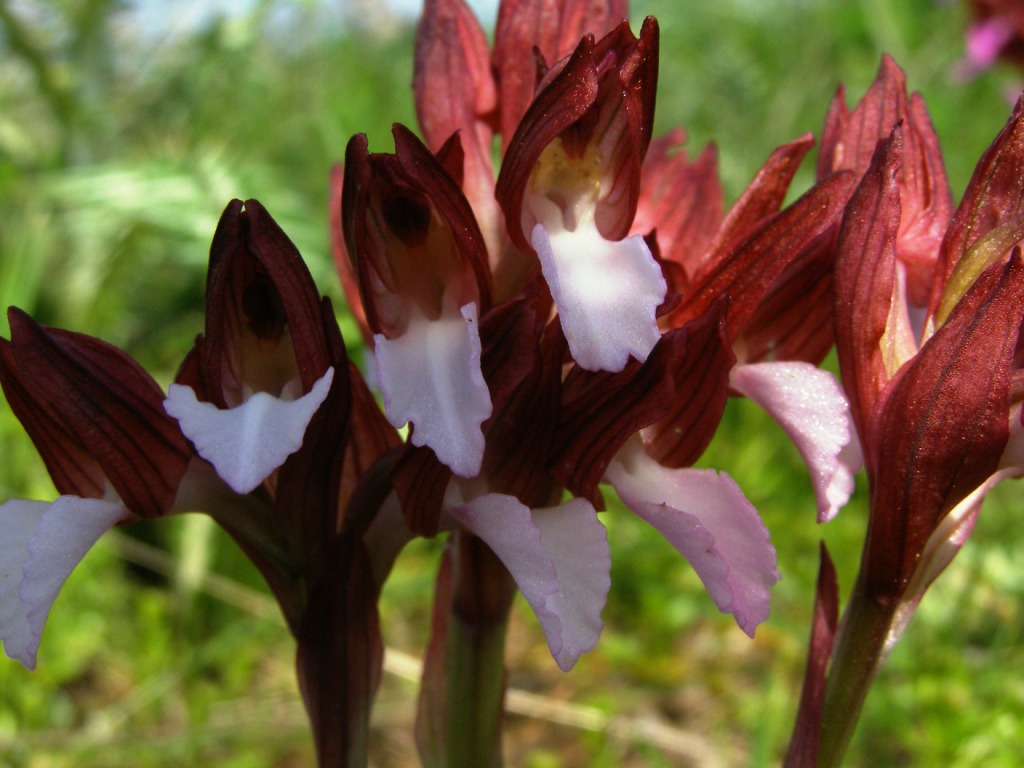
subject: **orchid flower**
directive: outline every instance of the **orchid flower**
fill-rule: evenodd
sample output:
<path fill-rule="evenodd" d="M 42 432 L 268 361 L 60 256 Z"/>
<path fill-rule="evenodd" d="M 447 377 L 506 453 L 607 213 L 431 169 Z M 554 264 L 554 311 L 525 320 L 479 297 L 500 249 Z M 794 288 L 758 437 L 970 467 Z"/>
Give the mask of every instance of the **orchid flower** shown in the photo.
<path fill-rule="evenodd" d="M 240 515 L 236 504 L 208 498 L 208 488 L 200 488 L 195 501 L 230 533 L 265 576 L 298 643 L 297 665 L 300 687 L 311 719 L 320 765 L 356 765 L 364 759 L 370 706 L 381 675 L 382 651 L 376 605 L 378 592 L 395 553 L 408 538 L 399 528 L 383 533 L 373 525 L 391 485 L 369 477 L 375 461 L 399 443 L 356 369 L 346 359 L 345 348 L 330 301 L 322 299 L 297 249 L 257 201 L 233 201 L 224 212 L 211 248 L 207 287 L 206 333 L 198 337 L 164 405 L 215 472 L 246 504 Z"/>
<path fill-rule="evenodd" d="M 251 493 L 301 445 L 307 425 L 331 392 L 335 370 L 329 357 L 320 302 L 312 281 L 293 278 L 302 257 L 258 201 L 233 201 L 224 212 L 213 240 L 207 284 L 206 335 L 200 337 L 178 383 L 171 385 L 165 405 L 168 413 L 179 421 L 183 432 L 229 486 L 238 494 Z"/>
<path fill-rule="evenodd" d="M 347 150 L 342 215 L 347 250 L 354 263 L 368 323 L 374 334 L 374 351 L 387 417 L 396 428 L 412 424 L 411 443 L 430 447 L 458 476 L 471 477 L 479 471 L 485 445 L 480 424 L 491 415 L 491 399 L 480 369 L 480 317 L 490 306 L 490 277 L 482 236 L 467 201 L 442 162 L 461 172 L 463 155 L 458 140 L 447 144 L 438 160 L 406 128 L 395 125 L 395 155 L 368 154 L 365 136 L 354 136 Z"/>
<path fill-rule="evenodd" d="M 234 201 L 226 208 L 213 241 L 207 285 L 206 333 L 198 337 L 166 397 L 152 379 L 124 353 L 90 337 L 40 327 L 18 310 L 10 311 L 11 341 L 0 341 L 0 380 L 11 406 L 37 445 L 62 496 L 53 503 L 12 501 L 4 505 L 0 524 L 6 526 L 0 547 L 0 636 L 9 654 L 33 667 L 44 622 L 61 585 L 88 548 L 112 525 L 179 512 L 204 511 L 225 527 L 265 576 L 297 641 L 297 674 L 313 727 L 320 765 L 354 765 L 364 761 L 369 709 L 381 674 L 382 652 L 376 608 L 377 595 L 396 552 L 409 536 L 391 522 L 377 526 L 392 486 L 376 463 L 400 443 L 356 370 L 346 360 L 344 345 L 329 300 L 321 299 L 297 250 L 259 203 Z"/>
<path fill-rule="evenodd" d="M 27 315 L 13 308 L 9 313 L 11 340 L 0 340 L 0 380 L 9 404 L 35 443 L 61 496 L 53 502 L 11 500 L 0 506 L 0 637 L 8 655 L 34 669 L 43 628 L 52 605 L 68 575 L 101 535 L 115 525 L 164 515 L 172 510 L 192 452 L 171 418 L 162 411 L 163 394 L 158 385 L 125 353 L 92 337 L 39 326 Z"/>
<path fill-rule="evenodd" d="M 647 19 L 637 39 L 624 23 L 596 42 L 591 34 L 584 37 L 572 55 L 551 68 L 512 138 L 495 187 L 513 243 L 525 253 L 536 254 L 555 303 L 573 360 L 588 370 L 621 371 L 631 357 L 643 362 L 661 336 L 654 316 L 666 297 L 667 284 L 643 236 L 628 234 L 639 198 L 640 168 L 650 137 L 657 74 L 658 32 L 656 21 Z"/>

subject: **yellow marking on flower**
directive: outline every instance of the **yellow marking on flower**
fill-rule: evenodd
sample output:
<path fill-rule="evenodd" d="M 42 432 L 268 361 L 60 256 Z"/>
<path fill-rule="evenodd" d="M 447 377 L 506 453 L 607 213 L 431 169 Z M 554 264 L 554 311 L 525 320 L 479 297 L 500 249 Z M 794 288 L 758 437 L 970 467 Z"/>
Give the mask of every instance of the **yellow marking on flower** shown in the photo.
<path fill-rule="evenodd" d="M 588 145 L 582 156 L 574 157 L 567 152 L 561 138 L 556 138 L 545 148 L 537 162 L 530 180 L 531 191 L 552 200 L 562 212 L 566 230 L 574 230 L 579 220 L 582 207 L 593 209 L 599 199 L 602 185 L 603 165 L 601 152 L 595 144 Z"/>

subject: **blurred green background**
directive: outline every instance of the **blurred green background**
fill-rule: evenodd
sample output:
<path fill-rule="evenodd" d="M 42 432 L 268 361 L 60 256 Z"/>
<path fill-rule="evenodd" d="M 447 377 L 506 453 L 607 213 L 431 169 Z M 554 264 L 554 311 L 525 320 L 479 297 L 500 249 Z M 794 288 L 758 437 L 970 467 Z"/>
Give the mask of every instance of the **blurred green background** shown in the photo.
<path fill-rule="evenodd" d="M 372 150 L 389 151 L 391 122 L 414 123 L 410 91 L 412 19 L 370 2 L 245 2 L 230 14 L 197 14 L 201 2 L 136 3 L 116 0 L 0 0 L 0 304 L 20 306 L 45 323 L 95 334 L 123 347 L 166 383 L 202 324 L 205 259 L 216 219 L 231 197 L 259 198 L 301 248 L 323 292 L 339 299 L 327 238 L 327 174 L 353 132 L 367 132 Z M 614 576 L 601 643 L 567 676 L 556 670 L 529 609 L 517 604 L 508 647 L 514 705 L 507 721 L 506 759 L 512 766 L 770 766 L 780 762 L 797 705 L 820 537 L 829 542 L 845 593 L 854 575 L 864 524 L 863 490 L 835 522 L 818 529 L 807 474 L 779 431 L 746 402 L 734 402 L 703 464 L 730 471 L 763 514 L 772 534 L 784 579 L 775 590 L 772 616 L 751 641 L 713 607 L 692 571 L 658 535 L 630 516 L 608 511 Z M 0 766 L 304 766 L 313 758 L 293 678 L 292 643 L 256 575 L 232 544 L 200 518 L 181 518 L 106 537 L 72 576 L 54 608 L 34 674 L 0 658 Z M 882 51 L 893 54 L 927 102 L 943 144 L 954 193 L 959 198 L 975 162 L 1009 114 L 1019 75 L 999 68 L 966 83 L 957 73 L 966 21 L 961 4 L 923 0 L 651 0 L 633 3 L 633 22 L 654 13 L 662 24 L 662 61 L 657 126 L 687 128 L 691 152 L 716 141 L 727 195 L 732 201 L 772 149 L 806 131 L 817 132 L 839 81 L 857 99 L 873 78 Z M 1024 719 L 1023 581 L 1018 577 L 1018 488 L 1010 484 L 990 499 L 968 546 L 930 593 L 870 695 L 848 766 L 1017 766 Z M 407 551 L 387 587 L 382 611 L 390 648 L 416 656 L 424 646 L 438 542 L 420 542 Z M 395 656 L 374 714 L 374 766 L 417 765 L 409 732 L 415 696 L 411 659 Z M 0 498 L 53 496 L 41 464 L 9 410 L 0 405 Z M 342 328 L 355 355 L 358 336 L 349 320 Z M 795 187 L 806 189 L 813 165 L 808 161 Z"/>

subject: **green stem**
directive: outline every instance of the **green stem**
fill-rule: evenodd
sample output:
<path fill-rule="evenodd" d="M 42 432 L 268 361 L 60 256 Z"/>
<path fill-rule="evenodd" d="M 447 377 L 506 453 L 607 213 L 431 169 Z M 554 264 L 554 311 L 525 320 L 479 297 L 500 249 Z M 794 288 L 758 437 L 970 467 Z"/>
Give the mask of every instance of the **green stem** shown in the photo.
<path fill-rule="evenodd" d="M 885 657 L 885 643 L 894 619 L 893 607 L 867 597 L 864 593 L 862 580 L 858 579 L 844 616 L 840 633 L 829 670 L 822 715 L 817 768 L 839 768 L 854 731 L 866 696 Z"/>
<path fill-rule="evenodd" d="M 420 696 L 417 737 L 423 764 L 429 768 L 493 768 L 502 764 L 501 737 L 506 676 L 504 662 L 506 631 L 515 585 L 507 571 L 490 549 L 479 539 L 464 531 L 457 531 L 445 555 L 438 581 L 431 642 L 428 651 Z"/>

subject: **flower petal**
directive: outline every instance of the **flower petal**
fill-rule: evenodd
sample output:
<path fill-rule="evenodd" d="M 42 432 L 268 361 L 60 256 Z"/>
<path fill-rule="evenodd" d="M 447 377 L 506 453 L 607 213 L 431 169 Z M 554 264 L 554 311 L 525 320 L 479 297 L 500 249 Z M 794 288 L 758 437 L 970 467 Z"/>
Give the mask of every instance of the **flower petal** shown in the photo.
<path fill-rule="evenodd" d="M 461 306 L 459 318 L 443 317 L 436 321 L 429 321 L 422 317 L 410 321 L 405 334 L 390 340 L 380 333 L 375 336 L 376 361 L 388 420 L 397 428 L 410 422 L 415 426 L 410 441 L 417 446 L 429 446 L 456 475 L 474 477 L 480 470 L 485 443 L 480 424 L 490 416 L 492 409 L 490 395 L 480 367 L 481 351 L 476 303 Z"/>
<path fill-rule="evenodd" d="M 164 405 L 168 413 L 179 421 L 183 433 L 191 440 L 199 454 L 213 465 L 222 479 L 237 493 L 249 493 L 257 487 L 293 453 L 301 447 L 306 429 L 313 416 L 329 393 L 334 374 L 333 366 L 316 382 L 308 393 L 293 401 L 278 399 L 264 392 L 256 392 L 237 407 L 223 410 L 210 403 L 198 401 L 192 387 L 175 384 L 170 386 Z"/>
<path fill-rule="evenodd" d="M 658 265 L 642 237 L 635 235 L 619 241 L 605 240 L 593 222 L 581 222 L 574 230 L 549 231 L 540 223 L 533 229 L 532 244 L 540 260 L 543 274 L 551 291 L 572 356 L 580 366 L 588 370 L 622 371 L 631 355 L 643 363 L 660 337 L 655 317 L 656 310 L 665 299 L 667 284 Z"/>
<path fill-rule="evenodd" d="M 121 503 L 62 495 L 52 503 L 36 501 L 12 500 L 0 506 L 0 634 L 7 655 L 34 670 L 42 631 L 52 605 L 69 574 L 100 536 L 117 522 L 130 514 Z"/>
<path fill-rule="evenodd" d="M 573 499 L 558 507 L 531 510 L 512 496 L 490 493 L 448 510 L 458 522 L 485 541 L 508 569 L 542 625 L 553 657 L 561 669 L 567 671 L 574 666 L 580 654 L 595 647 L 603 625 L 600 618 L 610 584 L 610 553 L 606 533 L 589 501 Z"/>
<path fill-rule="evenodd" d="M 756 628 L 769 614 L 769 590 L 780 577 L 776 565 L 776 555 L 767 530 L 755 509 L 728 475 L 711 470 L 666 469 L 649 457 L 637 440 L 623 449 L 609 468 L 606 477 L 629 508 L 659 531 L 691 564 L 720 610 L 732 614 L 742 630 L 752 637 Z"/>
<path fill-rule="evenodd" d="M 730 373 L 729 383 L 735 389 L 760 405 L 785 430 L 808 466 L 817 501 L 819 523 L 831 520 L 848 500 L 854 488 L 854 473 L 861 464 L 847 400 L 833 375 L 805 362 L 767 362 L 735 366 Z"/>

